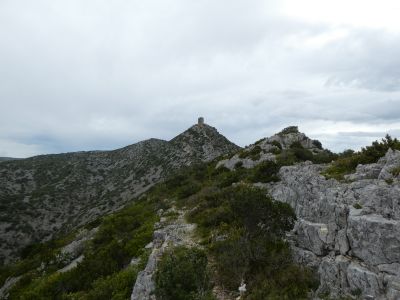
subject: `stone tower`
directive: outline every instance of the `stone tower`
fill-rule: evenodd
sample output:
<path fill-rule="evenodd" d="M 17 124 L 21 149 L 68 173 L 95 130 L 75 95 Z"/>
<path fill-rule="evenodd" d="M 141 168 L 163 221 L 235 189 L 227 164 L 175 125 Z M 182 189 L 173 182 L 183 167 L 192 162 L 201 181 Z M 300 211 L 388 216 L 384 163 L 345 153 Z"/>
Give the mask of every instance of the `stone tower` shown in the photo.
<path fill-rule="evenodd" d="M 198 125 L 201 125 L 199 126 L 204 125 L 204 118 L 203 117 L 199 117 L 198 120 Z"/>

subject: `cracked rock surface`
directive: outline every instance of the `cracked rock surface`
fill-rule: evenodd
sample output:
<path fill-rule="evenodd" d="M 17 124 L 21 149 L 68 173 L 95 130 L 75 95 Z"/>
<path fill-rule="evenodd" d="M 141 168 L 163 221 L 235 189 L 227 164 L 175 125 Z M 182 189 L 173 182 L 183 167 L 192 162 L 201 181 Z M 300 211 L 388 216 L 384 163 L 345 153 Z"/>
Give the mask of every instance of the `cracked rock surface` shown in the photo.
<path fill-rule="evenodd" d="M 276 200 L 288 203 L 293 207 L 298 219 L 294 228 L 289 237 L 294 251 L 295 259 L 300 263 L 316 268 L 320 277 L 320 286 L 316 294 L 328 294 L 332 297 L 350 296 L 359 293 L 366 299 L 400 299 L 400 189 L 399 178 L 395 178 L 389 171 L 400 165 L 400 151 L 390 151 L 375 164 L 358 166 L 355 174 L 348 175 L 346 182 L 339 182 L 333 179 L 326 180 L 320 173 L 327 166 L 311 164 L 307 162 L 292 166 L 282 167 L 279 173 L 281 181 L 273 184 L 267 184 L 269 192 Z M 392 179 L 389 184 L 386 179 Z"/>

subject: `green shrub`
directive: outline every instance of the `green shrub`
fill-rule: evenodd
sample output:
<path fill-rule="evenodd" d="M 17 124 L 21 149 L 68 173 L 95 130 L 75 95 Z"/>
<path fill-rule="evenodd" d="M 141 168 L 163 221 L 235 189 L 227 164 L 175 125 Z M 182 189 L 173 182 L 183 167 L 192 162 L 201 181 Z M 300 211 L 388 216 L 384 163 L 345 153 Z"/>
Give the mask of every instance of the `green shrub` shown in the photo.
<path fill-rule="evenodd" d="M 285 128 L 279 133 L 277 134 L 282 135 L 293 133 L 299 133 L 298 126 L 290 126 Z"/>
<path fill-rule="evenodd" d="M 243 166 L 243 162 L 242 161 L 238 161 L 235 165 L 234 168 L 237 169 L 244 167 Z"/>
<path fill-rule="evenodd" d="M 215 259 L 215 266 L 217 273 L 217 281 L 231 290 L 236 290 L 244 276 L 251 271 L 250 264 L 250 257 L 251 250 L 249 241 L 245 237 L 245 233 L 242 227 L 231 227 L 227 234 L 228 237 L 224 240 L 215 242 L 210 247 L 212 255 Z"/>
<path fill-rule="evenodd" d="M 243 150 L 239 152 L 239 158 L 243 159 L 248 157 L 250 155 L 248 151 L 244 150 Z"/>
<path fill-rule="evenodd" d="M 228 231 L 224 233 L 225 239 L 212 242 L 210 246 L 211 253 L 214 258 L 218 282 L 231 290 L 236 290 L 243 278 L 248 284 L 248 293 L 245 299 L 284 299 L 301 299 L 306 298 L 308 292 L 317 286 L 315 277 L 310 270 L 298 267 L 292 263 L 290 248 L 282 239 L 287 231 L 293 227 L 295 219 L 293 211 L 289 205 L 273 201 L 260 190 L 243 185 L 228 189 L 220 193 L 220 197 L 223 197 L 230 207 L 234 218 L 227 227 Z"/>
<path fill-rule="evenodd" d="M 180 199 L 186 198 L 196 193 L 201 190 L 201 185 L 196 182 L 189 182 L 182 186 L 177 189 L 177 194 L 178 198 L 182 198 Z"/>
<path fill-rule="evenodd" d="M 283 151 L 277 148 L 274 148 L 270 150 L 270 153 L 277 155 L 281 153 Z"/>
<path fill-rule="evenodd" d="M 132 291 L 132 286 L 135 281 L 137 274 L 137 267 L 129 266 L 121 271 L 105 277 L 100 278 L 93 282 L 91 290 L 87 294 L 87 299 L 90 300 L 122 300 L 129 299 Z"/>
<path fill-rule="evenodd" d="M 300 161 L 312 161 L 314 157 L 311 151 L 307 149 L 301 148 L 295 148 L 293 149 L 295 157 Z"/>
<path fill-rule="evenodd" d="M 333 153 L 332 152 L 328 150 L 325 150 L 323 151 L 313 155 L 312 160 L 312 162 L 317 164 L 330 163 L 336 159 L 337 159 L 338 155 Z"/>
<path fill-rule="evenodd" d="M 318 140 L 313 140 L 312 142 L 314 146 L 318 148 L 319 149 L 323 149 L 321 142 Z"/>
<path fill-rule="evenodd" d="M 339 158 L 334 162 L 332 164 L 323 174 L 326 178 L 334 178 L 338 180 L 343 180 L 345 174 L 348 174 L 354 172 L 358 164 L 365 164 L 376 163 L 379 159 L 385 155 L 389 148 L 396 150 L 400 150 L 400 142 L 396 138 L 392 139 L 389 135 L 385 135 L 387 136 L 380 141 L 382 142 L 374 141 L 371 145 L 361 149 L 361 151 L 357 152 L 353 152 L 350 150 L 345 151 L 342 155 L 339 155 Z"/>
<path fill-rule="evenodd" d="M 283 151 L 277 157 L 277 164 L 281 166 L 287 166 L 295 164 L 298 161 L 296 157 L 293 152 L 294 151 L 285 151 L 287 150 Z"/>
<path fill-rule="evenodd" d="M 389 179 L 385 179 L 385 182 L 390 185 L 393 184 L 393 179 L 391 178 L 387 178 Z"/>
<path fill-rule="evenodd" d="M 280 166 L 276 163 L 272 161 L 263 161 L 251 170 L 252 174 L 249 178 L 251 182 L 264 182 L 262 183 L 277 181 L 279 180 L 277 173 L 279 172 Z"/>
<path fill-rule="evenodd" d="M 282 144 L 281 146 L 280 142 L 276 141 L 272 141 L 271 144 L 272 145 L 273 145 L 277 147 L 281 150 L 282 150 Z"/>
<path fill-rule="evenodd" d="M 290 146 L 290 149 L 304 149 L 303 145 L 298 141 L 293 142 Z"/>
<path fill-rule="evenodd" d="M 234 183 L 238 182 L 245 178 L 248 172 L 249 171 L 243 168 L 238 168 L 233 171 L 224 173 L 220 177 L 216 179 L 216 183 L 218 187 L 222 188 L 230 186 Z"/>
<path fill-rule="evenodd" d="M 356 209 L 362 209 L 362 207 L 359 203 L 355 203 L 354 205 L 353 203 L 353 207 Z"/>
<path fill-rule="evenodd" d="M 268 299 L 309 299 L 309 291 L 318 289 L 319 283 L 316 274 L 309 269 L 292 264 L 291 264 L 272 272 L 270 277 L 263 274 L 255 278 L 255 280 L 248 285 L 252 292 L 245 298 L 251 300 Z"/>
<path fill-rule="evenodd" d="M 223 195 L 227 197 L 228 201 L 236 220 L 246 228 L 251 233 L 263 233 L 275 238 L 280 238 L 284 236 L 285 232 L 291 230 L 294 224 L 296 218 L 294 212 L 288 204 L 272 200 L 272 198 L 268 197 L 263 190 L 245 185 L 241 185 L 227 190 L 223 192 Z"/>
<path fill-rule="evenodd" d="M 353 290 L 352 289 L 351 294 L 356 297 L 360 297 L 362 294 L 362 290 L 359 288 Z"/>
<path fill-rule="evenodd" d="M 205 251 L 195 248 L 190 248 L 178 247 L 166 252 L 158 264 L 158 268 L 155 277 L 155 293 L 158 299 L 163 300 L 185 300 L 210 299 L 210 285 L 207 270 L 207 257 Z"/>
<path fill-rule="evenodd" d="M 205 228 L 216 227 L 223 223 L 231 223 L 233 219 L 233 215 L 231 210 L 229 206 L 224 205 L 222 206 L 213 207 L 202 210 L 194 210 L 189 216 L 191 221 L 199 224 Z"/>

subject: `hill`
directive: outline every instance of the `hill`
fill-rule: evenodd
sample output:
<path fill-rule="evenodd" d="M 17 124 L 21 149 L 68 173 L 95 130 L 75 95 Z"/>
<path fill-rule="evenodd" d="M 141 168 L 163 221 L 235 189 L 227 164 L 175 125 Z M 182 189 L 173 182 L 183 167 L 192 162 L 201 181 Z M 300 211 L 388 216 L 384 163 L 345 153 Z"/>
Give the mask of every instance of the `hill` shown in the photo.
<path fill-rule="evenodd" d="M 351 151 L 335 154 L 323 148 L 320 142 L 309 138 L 292 125 L 271 137 L 262 139 L 245 148 L 210 161 L 181 168 L 168 176 L 139 197 L 131 199 L 124 208 L 78 228 L 56 239 L 27 247 L 22 251 L 23 259 L 17 263 L 0 269 L 0 297 L 9 293 L 9 299 L 164 299 L 168 300 L 199 299 L 238 299 L 241 292 L 243 299 L 400 299 L 400 293 L 400 205 L 400 142 L 388 136 L 357 152 Z M 177 139 L 191 154 L 190 144 L 197 144 L 191 129 Z"/>
<path fill-rule="evenodd" d="M 58 234 L 65 233 L 76 227 L 87 223 L 105 214 L 118 210 L 129 200 L 141 194 L 181 167 L 211 160 L 221 155 L 240 149 L 224 137 L 214 128 L 206 124 L 196 124 L 170 141 L 151 139 L 112 151 L 91 151 L 38 156 L 16 161 L 6 161 L 0 164 L 0 260 L 7 263 L 13 260 L 20 249 L 32 243 L 46 241 Z"/>

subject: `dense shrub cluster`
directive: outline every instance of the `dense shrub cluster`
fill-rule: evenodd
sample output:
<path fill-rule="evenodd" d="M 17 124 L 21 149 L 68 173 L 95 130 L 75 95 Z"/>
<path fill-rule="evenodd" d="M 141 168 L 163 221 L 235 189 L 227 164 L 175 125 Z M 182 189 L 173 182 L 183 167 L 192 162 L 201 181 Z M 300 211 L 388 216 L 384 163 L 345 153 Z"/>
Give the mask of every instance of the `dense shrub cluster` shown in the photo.
<path fill-rule="evenodd" d="M 205 251 L 195 248 L 191 248 L 177 247 L 165 253 L 158 265 L 158 269 L 155 276 L 156 293 L 157 299 L 164 300 L 199 300 L 214 299 L 211 294 L 211 286 L 209 282 L 209 278 L 207 268 L 207 257 Z"/>
<path fill-rule="evenodd" d="M 283 240 L 285 232 L 291 229 L 294 225 L 295 217 L 293 210 L 286 204 L 274 201 L 265 195 L 265 191 L 244 184 L 224 189 L 199 199 L 200 203 L 189 216 L 189 220 L 198 224 L 202 235 L 205 239 L 210 254 L 214 259 L 214 267 L 217 273 L 215 280 L 232 291 L 236 291 L 242 280 L 248 283 L 249 291 L 247 299 L 279 299 L 305 299 L 310 289 L 315 288 L 317 283 L 314 276 L 311 272 L 296 265 L 292 261 L 289 245 Z"/>

